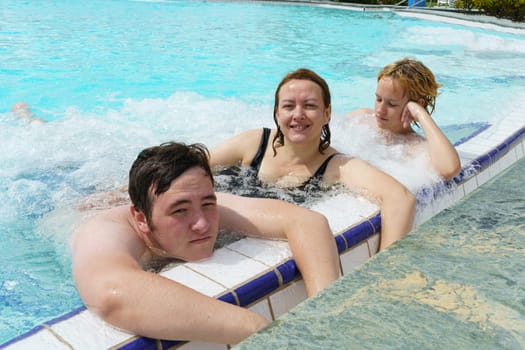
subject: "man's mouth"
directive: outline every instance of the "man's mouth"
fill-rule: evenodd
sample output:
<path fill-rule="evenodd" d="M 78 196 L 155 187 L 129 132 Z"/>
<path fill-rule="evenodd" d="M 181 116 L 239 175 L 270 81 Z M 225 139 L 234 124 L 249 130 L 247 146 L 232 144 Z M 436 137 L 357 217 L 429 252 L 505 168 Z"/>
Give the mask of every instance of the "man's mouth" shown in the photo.
<path fill-rule="evenodd" d="M 203 237 L 196 239 L 190 241 L 191 244 L 200 244 L 210 242 L 208 241 L 212 238 L 210 236 L 207 236 Z"/>

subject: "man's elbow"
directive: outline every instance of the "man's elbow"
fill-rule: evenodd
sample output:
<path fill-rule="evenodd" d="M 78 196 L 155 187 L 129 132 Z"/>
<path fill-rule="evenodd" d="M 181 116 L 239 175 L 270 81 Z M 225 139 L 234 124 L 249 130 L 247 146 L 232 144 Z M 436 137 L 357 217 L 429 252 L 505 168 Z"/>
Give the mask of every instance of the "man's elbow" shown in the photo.
<path fill-rule="evenodd" d="M 124 307 L 125 292 L 121 287 L 114 283 L 109 283 L 103 286 L 99 286 L 97 290 L 93 290 L 89 293 L 89 297 L 83 298 L 83 300 L 87 308 L 96 314 L 105 321 L 115 325 L 119 326 L 119 314 L 121 314 Z M 81 293 L 81 295 L 87 293 Z"/>

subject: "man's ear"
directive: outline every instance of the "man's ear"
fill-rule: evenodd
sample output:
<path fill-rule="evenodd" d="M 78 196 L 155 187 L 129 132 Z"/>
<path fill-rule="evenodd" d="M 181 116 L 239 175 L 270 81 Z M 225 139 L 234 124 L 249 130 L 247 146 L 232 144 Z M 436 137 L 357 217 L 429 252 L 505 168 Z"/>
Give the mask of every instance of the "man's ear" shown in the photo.
<path fill-rule="evenodd" d="M 146 234 L 150 231 L 145 214 L 141 211 L 137 210 L 136 209 L 132 204 L 130 207 L 130 212 L 132 217 L 135 221 L 137 225 L 138 228 L 142 234 Z"/>

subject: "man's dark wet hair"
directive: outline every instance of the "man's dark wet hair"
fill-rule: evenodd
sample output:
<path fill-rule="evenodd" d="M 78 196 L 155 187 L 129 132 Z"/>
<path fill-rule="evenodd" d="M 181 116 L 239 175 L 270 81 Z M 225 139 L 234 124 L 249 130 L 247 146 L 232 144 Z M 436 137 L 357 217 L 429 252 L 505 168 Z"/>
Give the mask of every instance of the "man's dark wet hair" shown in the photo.
<path fill-rule="evenodd" d="M 128 190 L 131 201 L 137 211 L 141 211 L 145 216 L 148 222 L 151 222 L 153 196 L 157 196 L 165 192 L 169 189 L 171 182 L 176 179 L 189 169 L 195 167 L 199 167 L 203 169 L 210 178 L 213 186 L 214 184 L 213 176 L 209 164 L 209 151 L 203 144 L 193 144 L 187 145 L 183 143 L 172 142 L 168 142 L 160 145 L 144 149 L 139 153 L 130 170 L 129 175 L 129 183 Z"/>

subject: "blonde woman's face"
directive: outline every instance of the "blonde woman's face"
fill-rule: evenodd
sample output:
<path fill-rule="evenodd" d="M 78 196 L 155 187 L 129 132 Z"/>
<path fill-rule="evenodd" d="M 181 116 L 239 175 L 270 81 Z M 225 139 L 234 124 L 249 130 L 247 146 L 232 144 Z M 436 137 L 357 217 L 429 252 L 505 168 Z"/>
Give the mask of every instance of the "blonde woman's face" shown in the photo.
<path fill-rule="evenodd" d="M 397 133 L 403 133 L 408 131 L 403 128 L 401 120 L 402 113 L 408 101 L 408 97 L 398 80 L 390 77 L 383 77 L 378 82 L 375 95 L 376 95 L 374 108 L 376 123 L 379 128 L 391 131 Z"/>

